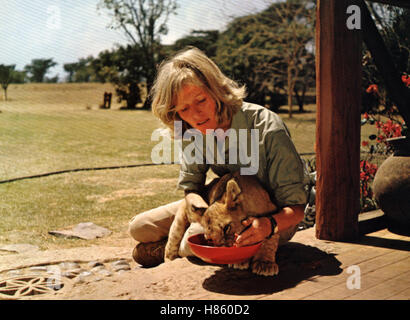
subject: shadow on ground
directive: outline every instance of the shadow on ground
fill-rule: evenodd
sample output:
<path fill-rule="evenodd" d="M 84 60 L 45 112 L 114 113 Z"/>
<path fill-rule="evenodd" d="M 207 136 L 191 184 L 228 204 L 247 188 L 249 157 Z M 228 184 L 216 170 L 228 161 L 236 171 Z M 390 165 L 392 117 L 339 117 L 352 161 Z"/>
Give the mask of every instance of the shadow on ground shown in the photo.
<path fill-rule="evenodd" d="M 410 242 L 405 240 L 397 239 L 386 239 L 384 238 L 365 235 L 365 236 L 361 237 L 360 241 L 358 242 L 351 242 L 353 243 L 357 243 L 361 245 L 365 245 L 375 247 L 385 248 L 389 249 L 406 251 L 410 252 Z"/>
<path fill-rule="evenodd" d="M 203 288 L 209 291 L 218 293 L 234 295 L 247 295 L 272 294 L 295 286 L 302 281 L 318 275 L 338 275 L 343 271 L 340 267 L 341 263 L 336 259 L 334 254 L 327 253 L 315 247 L 310 246 L 297 243 L 289 243 L 279 247 L 277 254 L 277 262 L 279 266 L 279 274 L 276 276 L 268 277 L 256 275 L 246 270 L 238 270 L 226 267 L 216 271 L 213 275 L 203 281 Z"/>

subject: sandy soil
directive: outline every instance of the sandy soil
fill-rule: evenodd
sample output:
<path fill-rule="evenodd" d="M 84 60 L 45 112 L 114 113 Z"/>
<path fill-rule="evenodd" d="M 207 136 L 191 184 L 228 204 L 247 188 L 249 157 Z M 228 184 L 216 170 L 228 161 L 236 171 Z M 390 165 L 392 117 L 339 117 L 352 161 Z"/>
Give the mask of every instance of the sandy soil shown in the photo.
<path fill-rule="evenodd" d="M 196 258 L 181 258 L 153 268 L 143 268 L 131 259 L 131 253 L 134 245 L 133 241 L 124 241 L 119 247 L 117 243 L 111 246 L 107 243 L 103 246 L 98 246 L 30 252 L 18 254 L 9 254 L 0 256 L 0 279 L 5 279 L 15 270 L 20 270 L 35 266 L 55 265 L 64 262 L 75 262 L 85 265 L 91 261 L 99 261 L 106 264 L 121 259 L 129 262 L 131 270 L 105 277 L 97 281 L 92 278 L 80 282 L 75 279 L 63 279 L 64 285 L 62 289 L 51 293 L 27 296 L 23 299 L 164 299 L 168 300 L 185 299 L 257 299 L 270 296 L 287 288 L 293 287 L 305 280 L 320 273 L 336 274 L 341 271 L 337 262 L 334 258 L 334 254 L 337 250 L 337 245 L 315 240 L 313 229 L 308 229 L 297 233 L 291 242 L 279 248 L 277 259 L 280 269 L 279 275 L 274 277 L 257 276 L 246 270 L 235 270 L 224 266 L 207 264 Z"/>

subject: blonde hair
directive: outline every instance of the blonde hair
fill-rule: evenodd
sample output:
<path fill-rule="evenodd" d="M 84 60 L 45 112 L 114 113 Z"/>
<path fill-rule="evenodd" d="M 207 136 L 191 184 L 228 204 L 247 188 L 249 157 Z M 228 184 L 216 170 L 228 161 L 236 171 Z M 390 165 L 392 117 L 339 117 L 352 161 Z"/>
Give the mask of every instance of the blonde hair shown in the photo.
<path fill-rule="evenodd" d="M 194 47 L 189 47 L 181 51 L 169 59 L 162 62 L 159 67 L 156 79 L 150 93 L 152 100 L 152 110 L 155 116 L 159 118 L 174 134 L 174 120 L 181 120 L 175 109 L 176 96 L 183 86 L 187 84 L 194 84 L 199 86 L 206 90 L 216 102 L 216 120 L 218 124 L 224 123 L 225 121 L 230 120 L 242 104 L 246 94 L 245 86 L 240 86 L 234 81 L 225 76 L 213 61 L 206 56 L 202 51 Z M 183 133 L 190 126 L 183 121 Z"/>

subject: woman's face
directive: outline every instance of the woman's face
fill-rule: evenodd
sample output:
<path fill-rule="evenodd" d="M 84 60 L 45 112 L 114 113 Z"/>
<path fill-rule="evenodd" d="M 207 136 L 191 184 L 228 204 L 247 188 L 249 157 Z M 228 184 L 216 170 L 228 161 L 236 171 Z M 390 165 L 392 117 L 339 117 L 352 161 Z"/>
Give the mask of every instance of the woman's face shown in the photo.
<path fill-rule="evenodd" d="M 216 116 L 216 103 L 215 101 L 208 92 L 199 86 L 192 84 L 185 84 L 178 93 L 176 99 L 176 110 L 180 118 L 194 128 L 205 134 L 207 129 L 216 130 L 218 127 Z"/>

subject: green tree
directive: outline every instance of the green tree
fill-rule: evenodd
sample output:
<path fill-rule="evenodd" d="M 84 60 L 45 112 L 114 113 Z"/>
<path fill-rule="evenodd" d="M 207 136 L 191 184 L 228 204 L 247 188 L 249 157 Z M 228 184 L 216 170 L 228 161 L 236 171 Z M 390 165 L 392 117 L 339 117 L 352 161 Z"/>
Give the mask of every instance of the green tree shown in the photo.
<path fill-rule="evenodd" d="M 294 93 L 296 101 L 299 107 L 299 113 L 304 113 L 304 105 L 306 97 L 306 94 L 309 88 L 314 88 L 316 84 L 315 81 L 315 57 L 313 53 L 311 54 L 306 54 L 306 56 L 301 59 L 300 64 L 301 62 L 300 70 L 298 76 L 293 80 L 295 81 L 294 88 Z"/>
<path fill-rule="evenodd" d="M 177 7 L 176 0 L 101 0 L 98 7 L 102 9 L 108 10 L 112 17 L 111 27 L 122 30 L 130 41 L 131 45 L 140 47 L 142 59 L 134 62 L 141 66 L 142 74 L 146 81 L 147 91 L 152 87 L 155 76 L 156 66 L 160 61 L 160 57 L 158 53 L 161 50 L 160 45 L 160 36 L 164 35 L 168 32 L 167 25 L 168 19 L 171 14 L 175 13 Z M 150 108 L 150 103 L 147 98 L 144 104 L 144 108 Z"/>
<path fill-rule="evenodd" d="M 111 50 L 107 50 L 100 52 L 97 58 L 92 61 L 92 67 L 94 71 L 95 75 L 96 81 L 103 83 L 112 82 L 112 77 L 117 76 L 118 71 L 118 67 L 115 65 L 118 58 L 116 57 L 118 48 Z"/>
<path fill-rule="evenodd" d="M 410 39 L 409 35 L 410 25 L 410 9 L 401 8 L 399 7 L 373 3 L 369 3 L 368 6 L 378 27 L 383 39 L 391 54 L 395 59 L 395 63 L 398 70 L 405 72 L 410 72 Z"/>
<path fill-rule="evenodd" d="M 25 71 L 14 70 L 13 73 L 12 78 L 12 82 L 10 83 L 20 84 L 25 83 L 25 80 L 27 76 Z"/>
<path fill-rule="evenodd" d="M 98 81 L 97 77 L 96 77 L 94 68 L 93 67 L 93 63 L 94 57 L 90 56 L 86 58 L 80 58 L 78 62 L 72 63 L 67 63 L 63 66 L 65 71 L 68 72 L 67 82 L 89 82 Z"/>
<path fill-rule="evenodd" d="M 44 82 L 47 83 L 57 83 L 59 79 L 58 73 L 56 76 L 52 77 L 45 77 Z"/>
<path fill-rule="evenodd" d="M 410 29 L 410 9 L 405 9 L 393 6 L 372 3 L 367 5 L 369 9 L 381 35 L 398 71 L 402 74 L 410 74 L 410 38 L 407 31 Z M 364 45 L 362 62 L 363 70 L 363 78 L 362 85 L 363 89 L 362 104 L 362 112 L 378 112 L 383 113 L 392 109 L 393 103 L 386 91 L 386 85 L 385 80 L 377 68 L 369 50 Z M 377 84 L 383 101 L 381 109 L 378 97 L 371 93 L 366 93 L 366 89 L 373 84 Z"/>
<path fill-rule="evenodd" d="M 219 36 L 219 30 L 193 30 L 189 35 L 179 39 L 171 46 L 173 51 L 177 51 L 185 48 L 188 46 L 193 46 L 203 51 L 207 56 L 211 58 L 216 56 L 217 45 L 217 41 Z"/>
<path fill-rule="evenodd" d="M 312 44 L 314 35 L 314 2 L 307 0 L 289 0 L 285 2 L 273 3 L 269 8 L 259 13 L 237 18 L 230 23 L 226 31 L 219 36 L 216 59 L 223 69 L 234 78 L 246 84 L 249 94 L 247 100 L 276 108 L 283 102 L 279 94 L 285 88 L 288 97 L 289 117 L 292 117 L 292 98 L 296 84 L 307 62 L 312 60 L 313 53 L 307 49 Z M 309 74 L 306 70 L 305 75 Z"/>
<path fill-rule="evenodd" d="M 67 63 L 63 65 L 64 70 L 68 73 L 67 80 L 68 83 L 74 82 L 74 75 L 77 69 L 78 65 L 78 63 Z"/>
<path fill-rule="evenodd" d="M 5 65 L 1 64 L 0 67 L 0 83 L 2 88 L 4 92 L 4 98 L 6 102 L 7 100 L 7 90 L 10 83 L 12 82 L 15 65 Z"/>
<path fill-rule="evenodd" d="M 260 64 L 267 60 L 272 58 L 270 51 L 264 47 L 265 38 L 260 36 L 261 29 L 264 24 L 258 19 L 258 15 L 249 15 L 234 19 L 228 26 L 227 30 L 220 35 L 217 46 L 217 52 L 215 60 L 225 73 L 234 79 L 246 85 L 248 93 L 247 101 L 257 103 L 263 105 L 268 105 L 274 109 L 278 108 L 278 103 L 274 103 L 275 99 L 269 99 L 269 94 L 275 92 L 277 97 L 278 90 L 281 86 L 280 79 L 270 72 L 262 70 L 256 72 Z"/>
<path fill-rule="evenodd" d="M 53 61 L 52 57 L 51 59 L 33 59 L 30 64 L 25 66 L 24 71 L 26 71 L 28 75 L 29 80 L 32 82 L 36 82 L 40 83 L 45 81 L 45 76 L 49 69 L 57 65 L 57 63 Z"/>
<path fill-rule="evenodd" d="M 111 51 L 106 50 L 100 53 L 98 57 L 94 60 L 92 64 L 98 78 L 105 81 L 106 80 L 114 84 L 119 103 L 125 100 L 127 109 L 135 109 L 138 103 L 142 102 L 142 94 L 140 86 L 144 74 L 141 64 L 134 62 L 143 60 L 143 55 L 142 50 L 137 46 L 129 45 L 124 47 L 122 46 Z"/>

